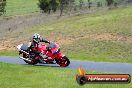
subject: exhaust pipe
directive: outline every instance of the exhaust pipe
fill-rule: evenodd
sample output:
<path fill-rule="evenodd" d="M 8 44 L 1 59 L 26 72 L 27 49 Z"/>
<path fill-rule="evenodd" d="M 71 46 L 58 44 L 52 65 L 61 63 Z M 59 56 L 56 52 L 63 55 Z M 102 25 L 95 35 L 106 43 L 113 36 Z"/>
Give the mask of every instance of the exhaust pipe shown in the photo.
<path fill-rule="evenodd" d="M 18 57 L 21 59 L 31 62 L 32 61 L 23 57 Z"/>
<path fill-rule="evenodd" d="M 20 49 L 20 52 L 24 53 L 28 55 L 30 54 L 28 53 L 27 52 Z"/>

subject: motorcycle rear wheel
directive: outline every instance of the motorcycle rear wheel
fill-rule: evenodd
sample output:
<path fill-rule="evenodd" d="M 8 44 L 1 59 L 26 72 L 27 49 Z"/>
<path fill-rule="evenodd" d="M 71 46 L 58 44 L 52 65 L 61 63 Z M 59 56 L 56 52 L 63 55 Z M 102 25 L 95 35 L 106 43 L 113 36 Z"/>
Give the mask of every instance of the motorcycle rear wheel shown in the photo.
<path fill-rule="evenodd" d="M 32 62 L 25 60 L 24 59 L 25 62 L 31 65 L 34 65 L 38 63 L 38 59 L 34 58 L 30 61 Z M 27 55 L 23 54 L 23 57 L 26 58 L 27 58 Z"/>

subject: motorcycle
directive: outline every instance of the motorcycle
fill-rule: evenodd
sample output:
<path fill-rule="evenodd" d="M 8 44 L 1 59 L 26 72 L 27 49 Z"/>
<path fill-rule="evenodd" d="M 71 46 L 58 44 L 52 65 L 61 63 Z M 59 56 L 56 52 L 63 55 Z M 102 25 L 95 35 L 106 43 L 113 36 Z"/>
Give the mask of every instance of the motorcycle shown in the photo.
<path fill-rule="evenodd" d="M 49 45 L 44 44 L 40 44 L 38 45 L 37 50 L 38 51 L 43 53 L 47 56 L 49 57 L 45 59 L 44 57 L 43 59 L 43 56 L 33 51 L 36 49 L 36 48 L 31 49 L 33 50 L 29 49 L 31 50 L 28 49 L 29 45 L 27 44 L 21 44 L 17 46 L 18 51 L 19 49 L 19 53 L 20 57 L 19 58 L 24 60 L 25 62 L 29 64 L 34 65 L 38 63 L 45 64 L 57 64 L 61 67 L 67 67 L 70 63 L 69 59 L 61 52 L 60 53 L 60 48 L 58 44 L 51 42 L 53 43 L 47 44 Z"/>

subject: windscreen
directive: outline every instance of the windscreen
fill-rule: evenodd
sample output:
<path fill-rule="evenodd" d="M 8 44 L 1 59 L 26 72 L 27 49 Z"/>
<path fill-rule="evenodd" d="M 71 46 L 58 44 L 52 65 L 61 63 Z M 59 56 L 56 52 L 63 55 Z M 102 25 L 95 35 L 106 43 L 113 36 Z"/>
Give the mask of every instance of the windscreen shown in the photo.
<path fill-rule="evenodd" d="M 26 51 L 28 48 L 28 44 L 23 44 L 21 47 L 22 50 Z"/>
<path fill-rule="evenodd" d="M 55 43 L 50 43 L 48 46 L 48 48 L 56 48 L 56 47 Z"/>

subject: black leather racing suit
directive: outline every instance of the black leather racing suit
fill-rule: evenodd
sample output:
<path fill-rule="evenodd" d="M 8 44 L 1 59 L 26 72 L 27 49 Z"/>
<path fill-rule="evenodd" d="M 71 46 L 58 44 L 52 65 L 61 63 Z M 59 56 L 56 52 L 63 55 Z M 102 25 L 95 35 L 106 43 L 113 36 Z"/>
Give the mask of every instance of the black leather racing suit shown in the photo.
<path fill-rule="evenodd" d="M 51 42 L 43 38 L 40 38 L 37 44 L 35 41 L 32 41 L 30 46 L 29 49 L 30 49 L 34 52 L 38 54 L 42 53 L 41 52 L 37 50 L 38 46 L 40 42 L 50 43 Z M 35 50 L 32 49 L 36 48 L 35 49 Z"/>

